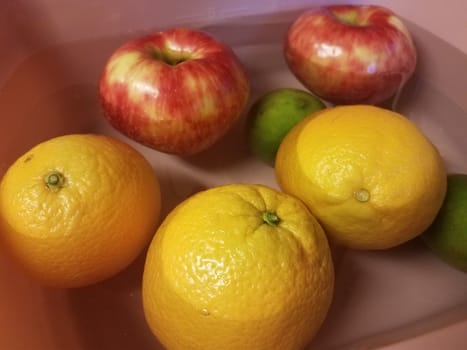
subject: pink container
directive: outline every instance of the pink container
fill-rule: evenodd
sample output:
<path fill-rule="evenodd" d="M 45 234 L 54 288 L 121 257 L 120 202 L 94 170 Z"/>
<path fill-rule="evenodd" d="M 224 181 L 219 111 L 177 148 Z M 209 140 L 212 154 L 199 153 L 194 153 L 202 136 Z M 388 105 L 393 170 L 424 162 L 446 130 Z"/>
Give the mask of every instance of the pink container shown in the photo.
<path fill-rule="evenodd" d="M 142 34 L 183 24 L 204 30 L 229 43 L 246 66 L 252 81 L 251 101 L 272 88 L 288 86 L 302 88 L 284 64 L 282 53 L 282 38 L 286 29 L 301 11 L 313 5 L 331 4 L 331 1 L 258 1 L 238 0 L 234 4 L 226 1 L 206 0 L 187 2 L 135 0 L 65 2 L 56 0 L 2 0 L 0 9 L 0 176 L 16 158 L 38 142 L 66 133 L 97 132 L 115 136 L 135 146 L 158 170 L 163 190 L 165 214 L 182 200 L 201 189 L 233 182 L 259 182 L 277 188 L 272 168 L 251 157 L 243 145 L 237 145 L 244 127 L 240 122 L 218 144 L 199 155 L 183 158 L 160 153 L 130 141 L 110 127 L 102 116 L 97 99 L 97 83 L 106 60 L 119 45 Z M 375 349 L 398 350 L 414 349 L 437 350 L 441 348 L 452 350 L 467 349 L 467 275 L 450 267 L 431 254 L 418 240 L 396 248 L 381 252 L 343 251 L 336 265 L 337 277 L 336 296 L 328 318 L 310 349 Z M 140 292 L 143 255 L 129 268 L 110 280 L 85 288 L 67 290 L 44 288 L 23 274 L 0 252 L 0 350 L 91 350 L 162 349 L 147 327 L 142 310 Z M 373 2 L 388 7 L 404 18 L 414 38 L 419 55 L 419 63 L 414 77 L 404 89 L 396 108 L 416 123 L 438 147 L 450 172 L 467 172 L 467 2 L 462 0 L 430 1 L 381 0 Z M 371 3 L 367 1 L 348 1 L 348 3 Z"/>

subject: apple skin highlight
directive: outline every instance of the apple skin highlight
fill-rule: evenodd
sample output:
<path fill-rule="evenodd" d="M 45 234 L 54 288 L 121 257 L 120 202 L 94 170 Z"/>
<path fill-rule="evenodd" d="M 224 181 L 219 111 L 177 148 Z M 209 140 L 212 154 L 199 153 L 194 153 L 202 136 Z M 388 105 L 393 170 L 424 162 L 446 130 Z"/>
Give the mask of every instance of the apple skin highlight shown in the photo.
<path fill-rule="evenodd" d="M 197 153 L 209 147 L 224 135 L 243 113 L 249 98 L 250 87 L 248 78 L 243 66 L 231 48 L 203 32 L 186 28 L 176 28 L 138 38 L 125 44 L 116 50 L 109 59 L 103 71 L 99 85 L 99 96 L 104 115 L 113 127 L 135 141 L 162 152 L 180 155 L 188 155 Z"/>
<path fill-rule="evenodd" d="M 316 95 L 333 104 L 378 104 L 388 99 L 402 87 L 414 72 L 417 60 L 417 53 L 411 36 L 405 25 L 392 11 L 380 6 L 344 5 L 318 7 L 302 13 L 289 27 L 284 44 L 285 59 L 291 71 L 303 85 Z"/>

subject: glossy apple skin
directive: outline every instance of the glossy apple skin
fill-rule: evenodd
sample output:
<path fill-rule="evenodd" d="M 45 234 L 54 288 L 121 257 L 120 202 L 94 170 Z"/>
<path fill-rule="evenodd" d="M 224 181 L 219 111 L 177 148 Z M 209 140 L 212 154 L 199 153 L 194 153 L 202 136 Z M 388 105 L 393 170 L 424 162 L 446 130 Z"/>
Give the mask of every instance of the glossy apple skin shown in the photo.
<path fill-rule="evenodd" d="M 388 9 L 378 6 L 346 5 L 316 7 L 301 14 L 292 24 L 288 30 L 284 46 L 285 59 L 290 69 L 301 83 L 312 92 L 328 102 L 335 104 L 377 104 L 390 98 L 413 74 L 417 60 L 417 53 L 410 33 L 399 17 Z"/>
<path fill-rule="evenodd" d="M 250 86 L 245 69 L 230 47 L 218 41 L 206 33 L 188 28 L 176 28 L 138 38 L 126 43 L 115 51 L 106 64 L 99 83 L 99 96 L 104 115 L 113 127 L 135 141 L 162 152 L 180 155 L 188 155 L 197 153 L 209 147 L 222 137 L 243 113 L 249 97 Z"/>

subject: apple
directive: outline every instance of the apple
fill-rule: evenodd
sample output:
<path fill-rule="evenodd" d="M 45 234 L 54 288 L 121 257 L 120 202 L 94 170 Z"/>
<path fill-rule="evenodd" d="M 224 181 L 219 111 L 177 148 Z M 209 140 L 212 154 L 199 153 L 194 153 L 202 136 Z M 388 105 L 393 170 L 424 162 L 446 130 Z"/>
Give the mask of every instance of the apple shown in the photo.
<path fill-rule="evenodd" d="M 246 124 L 249 148 L 251 153 L 269 165 L 274 166 L 275 159 L 277 151 L 285 135 L 300 121 L 311 114 L 325 108 L 325 104 L 318 98 L 307 92 L 296 88 L 277 88 L 266 93 L 256 100 L 248 112 Z"/>
<path fill-rule="evenodd" d="M 284 53 L 287 64 L 291 71 L 304 86 L 319 97 L 333 104 L 378 104 L 390 98 L 403 86 L 413 73 L 416 65 L 417 57 L 416 50 L 410 33 L 401 19 L 390 10 L 380 6 L 366 5 L 337 5 L 316 7 L 302 13 L 287 30 L 284 46 Z"/>
<path fill-rule="evenodd" d="M 128 137 L 155 150 L 176 155 L 188 155 L 200 152 L 209 147 L 222 137 L 239 118 L 246 107 L 249 98 L 250 84 L 244 67 L 231 48 L 205 32 L 188 28 L 174 28 L 137 38 L 126 43 L 112 54 L 105 65 L 99 84 L 99 97 L 104 115 L 113 127 Z"/>

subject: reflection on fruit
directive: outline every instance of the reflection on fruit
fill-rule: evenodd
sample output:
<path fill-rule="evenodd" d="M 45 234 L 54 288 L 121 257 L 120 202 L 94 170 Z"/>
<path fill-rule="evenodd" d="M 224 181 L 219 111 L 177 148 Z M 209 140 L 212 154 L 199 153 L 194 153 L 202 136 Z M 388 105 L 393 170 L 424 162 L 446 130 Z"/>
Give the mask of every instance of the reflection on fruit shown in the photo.
<path fill-rule="evenodd" d="M 441 258 L 453 266 L 463 271 L 467 272 L 467 174 L 450 174 L 448 177 L 448 184 L 446 196 L 442 206 L 434 222 L 430 227 L 421 237 L 428 247 Z"/>
<path fill-rule="evenodd" d="M 270 165 L 274 165 L 274 160 L 279 146 L 287 132 L 301 120 L 312 113 L 322 109 L 326 107 L 322 101 L 316 97 L 302 90 L 290 88 L 280 88 L 269 92 L 258 99 L 251 108 L 248 114 L 247 125 L 247 130 L 250 150 L 255 155 Z"/>
<path fill-rule="evenodd" d="M 388 9 L 379 6 L 347 5 L 318 7 L 305 12 L 297 18 L 288 31 L 284 46 L 285 57 L 290 69 L 301 82 L 316 95 L 334 104 L 377 104 L 391 97 L 408 79 L 414 71 L 417 58 L 416 51 L 410 33 L 400 18 Z"/>
<path fill-rule="evenodd" d="M 157 228 L 160 209 L 160 199 L 159 183 L 151 166 L 142 155 L 125 143 L 109 137 L 89 134 L 62 136 L 48 140 L 34 147 L 19 158 L 6 172 L 0 186 L 0 204 L 1 246 L 9 254 L 31 275 L 44 284 L 56 287 L 80 287 L 100 281 L 115 275 L 130 264 L 148 243 Z"/>
<path fill-rule="evenodd" d="M 215 39 L 206 33 L 186 28 L 175 28 L 132 40 L 116 50 L 106 64 L 99 84 L 99 96 L 105 116 L 115 128 L 127 136 L 145 145 L 160 151 L 181 155 L 195 154 L 207 148 L 221 138 L 238 119 L 244 111 L 249 95 L 249 82 L 243 66 L 231 48 Z"/>
<path fill-rule="evenodd" d="M 174 350 L 197 349 L 201 350 L 238 349 L 272 350 L 301 349 L 312 339 L 326 316 L 333 295 L 334 275 L 329 246 L 323 230 L 301 201 L 265 186 L 258 185 L 234 184 L 212 188 L 196 194 L 183 202 L 170 213 L 160 227 L 149 248 L 143 278 L 143 304 L 147 321 L 151 329 L 165 347 Z"/>
<path fill-rule="evenodd" d="M 285 192 L 296 196 L 304 201 L 334 242 L 353 248 L 362 249 L 382 249 L 395 246 L 411 239 L 420 234 L 431 224 L 442 204 L 446 189 L 446 175 L 444 163 L 437 149 L 415 125 L 402 115 L 385 109 L 367 105 L 330 107 L 302 121 L 287 134 L 280 147 L 276 159 L 276 174 L 279 185 Z"/>

